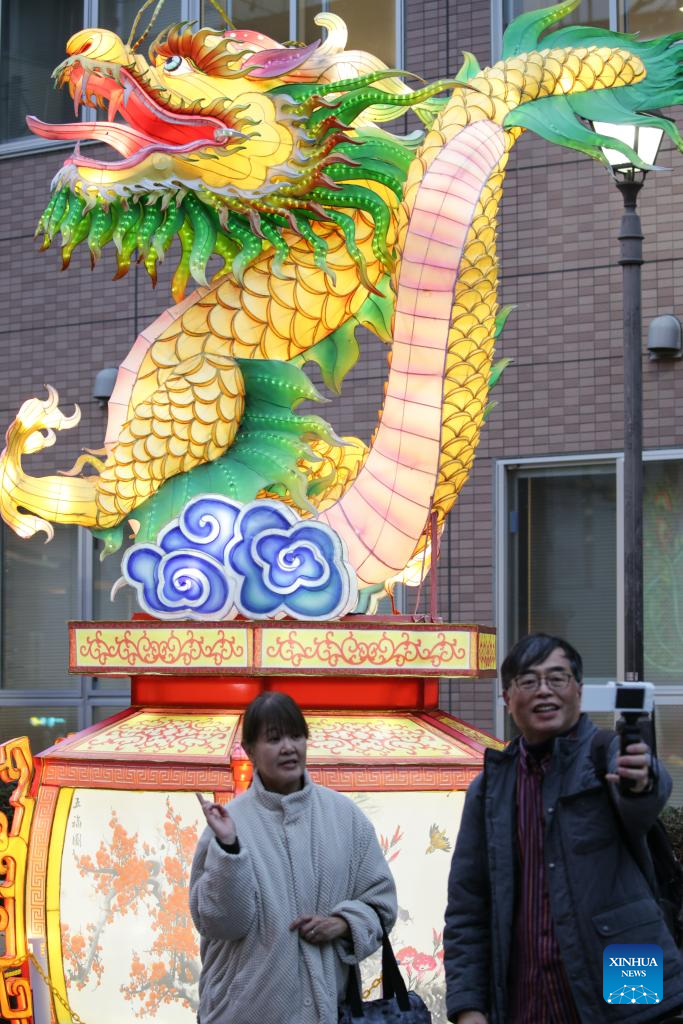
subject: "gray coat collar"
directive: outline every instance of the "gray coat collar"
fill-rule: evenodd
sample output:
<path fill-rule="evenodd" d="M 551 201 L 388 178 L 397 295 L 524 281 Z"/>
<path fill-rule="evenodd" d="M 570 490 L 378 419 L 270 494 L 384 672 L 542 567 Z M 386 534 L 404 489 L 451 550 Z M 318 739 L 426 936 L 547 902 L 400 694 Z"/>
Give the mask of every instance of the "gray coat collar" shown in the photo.
<path fill-rule="evenodd" d="M 295 817 L 310 805 L 314 786 L 307 771 L 304 769 L 304 784 L 302 788 L 290 794 L 281 794 L 266 789 L 256 769 L 253 775 L 252 788 L 257 801 L 266 809 L 282 813 L 287 818 Z"/>

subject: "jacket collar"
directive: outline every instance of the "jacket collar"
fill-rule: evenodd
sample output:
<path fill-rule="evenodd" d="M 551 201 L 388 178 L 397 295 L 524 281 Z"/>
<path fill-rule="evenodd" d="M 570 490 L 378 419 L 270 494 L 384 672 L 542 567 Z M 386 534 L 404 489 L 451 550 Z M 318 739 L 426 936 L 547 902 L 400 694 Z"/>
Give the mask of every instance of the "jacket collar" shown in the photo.
<path fill-rule="evenodd" d="M 302 788 L 290 794 L 281 794 L 266 789 L 256 769 L 253 774 L 252 787 L 255 798 L 266 809 L 280 812 L 288 818 L 298 816 L 310 803 L 314 786 L 306 769 L 303 776 L 304 783 Z"/>
<path fill-rule="evenodd" d="M 570 754 L 577 749 L 579 744 L 595 731 L 596 727 L 585 713 L 581 713 L 577 725 L 569 735 L 556 737 L 551 749 L 552 753 Z M 520 742 L 521 737 L 517 736 L 507 744 L 503 750 L 487 749 L 485 753 L 485 764 L 500 764 L 516 758 L 519 754 Z"/>

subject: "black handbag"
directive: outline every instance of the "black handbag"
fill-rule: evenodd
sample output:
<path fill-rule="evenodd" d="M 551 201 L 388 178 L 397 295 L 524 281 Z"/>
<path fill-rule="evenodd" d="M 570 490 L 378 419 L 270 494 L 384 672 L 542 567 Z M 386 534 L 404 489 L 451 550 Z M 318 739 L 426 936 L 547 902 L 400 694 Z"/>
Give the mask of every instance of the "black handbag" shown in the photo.
<path fill-rule="evenodd" d="M 357 969 L 350 970 L 345 1003 L 340 1007 L 339 1024 L 352 1024 L 356 1021 L 363 1021 L 367 1024 L 431 1024 L 432 1019 L 431 1014 L 421 997 L 415 991 L 408 991 L 398 966 L 386 929 L 380 917 L 382 929 L 382 998 L 364 1002 L 362 1000 Z"/>

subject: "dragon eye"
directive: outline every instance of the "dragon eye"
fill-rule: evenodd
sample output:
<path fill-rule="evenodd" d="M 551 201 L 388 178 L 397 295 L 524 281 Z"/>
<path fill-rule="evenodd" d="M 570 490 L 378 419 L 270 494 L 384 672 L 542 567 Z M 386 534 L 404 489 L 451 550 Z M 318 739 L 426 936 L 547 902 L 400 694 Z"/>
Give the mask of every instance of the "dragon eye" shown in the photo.
<path fill-rule="evenodd" d="M 186 68 L 186 61 L 178 55 L 173 55 L 166 60 L 163 66 L 163 70 L 167 72 L 172 72 Z"/>

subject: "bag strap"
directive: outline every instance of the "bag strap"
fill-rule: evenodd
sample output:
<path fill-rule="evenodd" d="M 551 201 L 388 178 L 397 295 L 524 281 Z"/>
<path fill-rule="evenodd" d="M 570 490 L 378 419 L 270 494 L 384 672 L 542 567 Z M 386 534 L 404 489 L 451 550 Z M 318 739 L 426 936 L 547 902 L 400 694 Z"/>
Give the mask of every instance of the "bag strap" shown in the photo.
<path fill-rule="evenodd" d="M 408 991 L 401 973 L 381 914 L 373 907 L 381 924 L 382 934 L 382 993 L 384 998 L 396 998 L 399 1007 L 402 1012 L 407 1012 L 410 1008 Z M 357 969 L 352 969 L 349 974 L 349 978 L 347 986 L 346 1000 L 350 1007 L 352 1017 L 363 1017 L 364 1015 Z"/>

